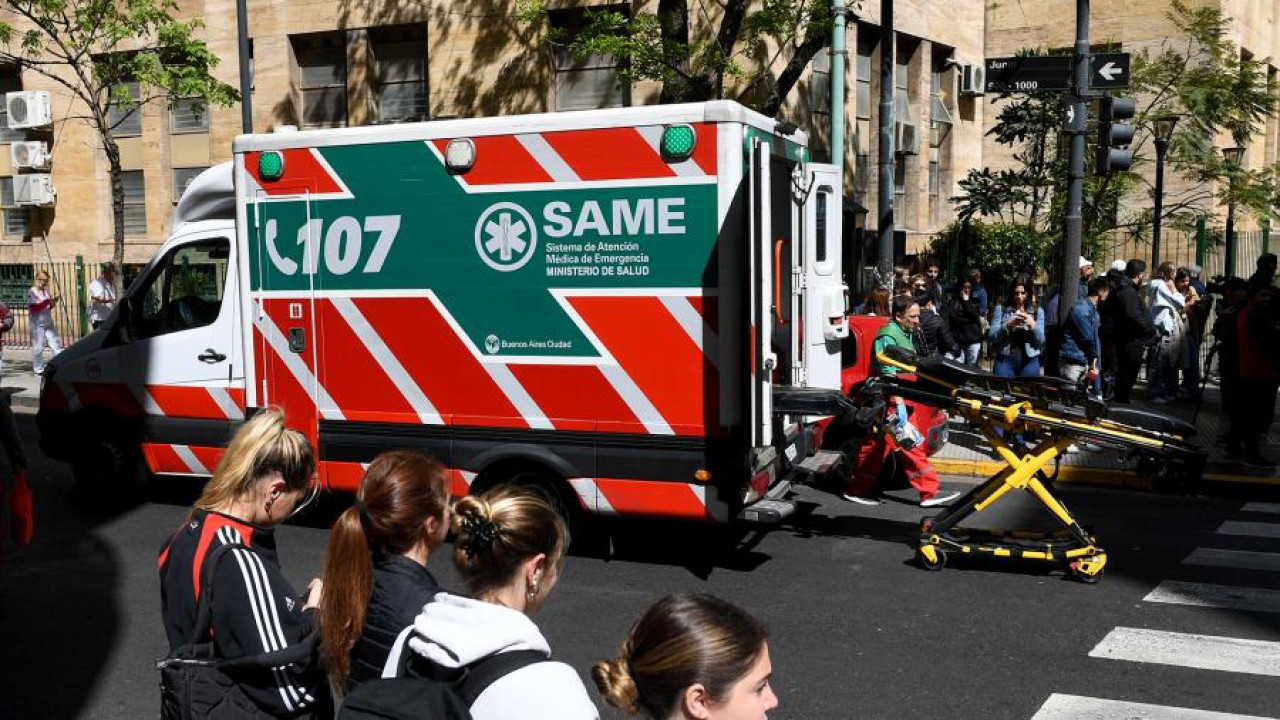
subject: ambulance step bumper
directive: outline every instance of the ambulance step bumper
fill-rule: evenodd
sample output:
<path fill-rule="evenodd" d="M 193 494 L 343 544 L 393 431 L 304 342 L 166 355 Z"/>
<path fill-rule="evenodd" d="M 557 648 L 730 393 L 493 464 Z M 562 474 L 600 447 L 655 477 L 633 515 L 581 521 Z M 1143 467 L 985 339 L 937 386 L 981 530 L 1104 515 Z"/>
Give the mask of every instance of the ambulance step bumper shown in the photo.
<path fill-rule="evenodd" d="M 830 450 L 821 450 L 796 464 L 795 469 L 810 476 L 819 477 L 829 472 L 841 462 L 843 456 L 841 452 Z"/>
<path fill-rule="evenodd" d="M 790 500 L 762 499 L 743 509 L 738 515 L 738 519 L 744 521 L 763 524 L 778 524 L 791 515 L 796 511 L 796 503 Z"/>

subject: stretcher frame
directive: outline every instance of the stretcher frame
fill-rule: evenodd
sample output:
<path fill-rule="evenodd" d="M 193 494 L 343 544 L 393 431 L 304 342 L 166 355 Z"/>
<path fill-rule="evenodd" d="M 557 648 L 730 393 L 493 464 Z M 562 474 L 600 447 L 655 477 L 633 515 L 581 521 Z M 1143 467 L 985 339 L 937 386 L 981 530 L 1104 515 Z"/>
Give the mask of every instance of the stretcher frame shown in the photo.
<path fill-rule="evenodd" d="M 1106 405 L 1063 380 L 1010 381 L 1005 389 L 982 388 L 966 378 L 994 384 L 1006 382 L 941 359 L 921 359 L 894 347 L 878 355 L 880 363 L 914 375 L 916 380 L 890 376 L 871 382 L 870 395 L 905 397 L 963 417 L 980 431 L 1007 466 L 958 499 L 940 515 L 922 519 L 915 560 L 926 570 L 942 570 L 949 553 L 997 558 L 1065 563 L 1069 575 L 1089 584 L 1100 580 L 1107 564 L 1107 552 L 1055 494 L 1044 469 L 1061 457 L 1072 444 L 1085 441 L 1155 453 L 1170 453 L 1203 461 L 1204 453 L 1185 439 L 1194 433 L 1194 427 L 1161 415 L 1127 412 L 1128 422 L 1108 418 Z M 958 527 L 961 522 L 985 510 L 1014 491 L 1026 491 L 1062 526 L 1057 532 L 968 530 Z M 1047 437 L 1030 449 L 1016 450 L 1005 438 L 1032 430 L 1047 431 Z M 1015 392 L 1019 384 L 1047 392 L 1035 394 Z"/>

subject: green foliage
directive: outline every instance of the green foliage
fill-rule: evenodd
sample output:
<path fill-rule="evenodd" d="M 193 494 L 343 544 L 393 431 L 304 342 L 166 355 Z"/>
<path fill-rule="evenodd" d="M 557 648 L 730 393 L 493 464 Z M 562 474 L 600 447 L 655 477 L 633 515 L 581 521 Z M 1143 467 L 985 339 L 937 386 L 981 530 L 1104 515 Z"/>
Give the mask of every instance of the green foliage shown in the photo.
<path fill-rule="evenodd" d="M 959 260 L 961 270 L 978 269 L 982 271 L 984 283 L 990 291 L 1002 296 L 1003 290 L 1017 275 L 1025 273 L 1035 277 L 1041 268 L 1047 268 L 1057 247 L 1051 235 L 1028 225 L 1005 222 L 986 222 L 975 220 L 970 222 L 956 221 L 933 238 L 930 250 L 933 256 L 944 257 L 949 247 L 961 248 Z"/>
<path fill-rule="evenodd" d="M 550 26 L 545 0 L 517 0 L 517 18 L 527 26 L 544 31 L 551 48 L 579 60 L 604 54 L 618 58 L 620 80 L 630 83 L 643 79 L 662 83 L 661 102 L 690 102 L 725 98 L 725 78 L 737 79 L 743 89 L 735 99 L 768 115 L 775 115 L 813 56 L 826 45 L 832 23 L 827 0 L 765 0 L 759 4 L 745 0 L 727 0 L 723 3 L 719 26 L 700 33 L 691 21 L 687 0 L 658 0 L 656 12 L 626 12 L 586 9 L 582 11 L 582 23 L 572 30 Z M 774 73 L 775 60 L 787 59 L 781 71 Z M 694 20 L 701 23 L 706 17 L 700 14 Z"/>
<path fill-rule="evenodd" d="M 1238 146 L 1247 145 L 1277 110 L 1276 90 L 1267 83 L 1267 62 L 1244 56 L 1230 39 L 1230 21 L 1217 8 L 1191 7 L 1183 0 L 1172 0 L 1167 16 L 1179 31 L 1155 51 L 1145 50 L 1134 57 L 1131 89 L 1122 93 L 1140 98 L 1133 170 L 1100 177 L 1092 175 L 1093 152 L 1086 152 L 1086 176 L 1082 217 L 1086 255 L 1100 258 L 1113 231 L 1119 228 L 1138 238 L 1149 233 L 1153 219 L 1154 189 L 1139 171 L 1154 161 L 1152 137 L 1155 120 L 1174 113 L 1181 116 L 1166 157 L 1166 177 L 1181 176 L 1190 182 L 1166 187 L 1162 213 L 1166 225 L 1190 227 L 1211 203 L 1231 201 L 1260 215 L 1273 215 L 1280 204 L 1280 168 L 1239 169 L 1230 167 L 1213 143 L 1225 134 Z M 972 170 L 959 184 L 962 192 L 953 199 L 961 219 L 988 218 L 1025 224 L 1052 235 L 1063 235 L 1068 172 L 1065 136 L 1059 136 L 1064 112 L 1062 97 L 1055 93 L 1014 94 L 1001 108 L 989 136 L 1012 150 L 1015 168 L 994 172 L 987 168 Z M 1134 193 L 1145 189 L 1152 202 L 1134 202 Z M 1089 138 L 1093 143 L 1097 133 L 1090 123 Z"/>
<path fill-rule="evenodd" d="M 238 90 L 211 75 L 220 60 L 198 36 L 204 26 L 201 19 L 182 20 L 175 17 L 180 7 L 172 0 L 4 0 L 0 7 L 12 22 L 0 22 L 0 61 L 40 75 L 61 86 L 77 100 L 82 114 L 59 119 L 86 121 L 94 127 L 110 164 L 115 222 L 115 260 L 118 265 L 123 261 L 123 188 L 119 180 L 121 168 L 109 113 L 113 106 L 127 109 L 161 100 L 171 107 L 180 100 L 193 98 L 216 106 L 229 106 L 240 100 Z M 136 81 L 139 89 L 136 98 L 121 84 Z"/>

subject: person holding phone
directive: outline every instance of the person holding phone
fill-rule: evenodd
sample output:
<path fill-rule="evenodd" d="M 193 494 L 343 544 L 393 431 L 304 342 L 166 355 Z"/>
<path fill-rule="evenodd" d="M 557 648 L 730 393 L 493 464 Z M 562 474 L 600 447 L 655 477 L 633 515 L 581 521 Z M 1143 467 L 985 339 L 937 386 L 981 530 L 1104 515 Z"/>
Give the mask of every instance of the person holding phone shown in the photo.
<path fill-rule="evenodd" d="M 993 373 L 1005 377 L 1028 377 L 1041 375 L 1040 355 L 1045 342 L 1044 313 L 1035 300 L 1031 280 L 1026 276 L 1019 276 L 1011 286 L 1006 302 L 996 308 L 988 335 L 994 354 Z"/>
<path fill-rule="evenodd" d="M 41 375 L 45 367 L 44 348 L 47 342 L 53 356 L 58 355 L 62 349 L 60 340 L 55 327 L 51 310 L 58 305 L 60 298 L 49 288 L 50 276 L 46 270 L 39 270 L 34 275 L 35 284 L 27 290 L 27 298 L 33 358 L 33 372 L 37 375 Z"/>

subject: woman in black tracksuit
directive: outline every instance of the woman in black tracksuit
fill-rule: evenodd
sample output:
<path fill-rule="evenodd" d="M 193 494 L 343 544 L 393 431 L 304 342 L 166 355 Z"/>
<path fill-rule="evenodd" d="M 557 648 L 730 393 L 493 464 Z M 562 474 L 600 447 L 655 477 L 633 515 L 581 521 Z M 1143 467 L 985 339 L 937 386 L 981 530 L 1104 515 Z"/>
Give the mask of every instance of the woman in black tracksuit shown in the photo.
<path fill-rule="evenodd" d="M 186 520 L 162 548 L 159 559 L 163 619 L 171 651 L 193 639 L 200 595 L 211 590 L 202 586 L 202 577 L 211 578 L 213 596 L 212 633 L 218 659 L 235 659 L 295 648 L 298 659 L 281 667 L 267 667 L 236 674 L 236 685 L 223 701 L 235 717 L 326 717 L 332 710 L 327 682 L 318 662 L 318 635 L 312 631 L 312 620 L 323 589 L 318 580 L 312 582 L 305 597 L 299 595 L 280 571 L 273 529 L 313 498 L 315 463 L 309 442 L 301 433 L 286 428 L 282 412 L 273 409 L 256 415 L 239 429 Z M 210 574 L 204 572 L 205 559 L 220 545 L 237 546 L 221 554 Z"/>
<path fill-rule="evenodd" d="M 330 534 L 325 563 L 326 591 L 319 610 L 323 646 L 334 686 L 345 692 L 365 681 L 381 677 L 389 653 L 401 631 L 409 626 L 441 589 L 427 566 L 428 557 L 443 543 L 450 524 L 449 491 L 446 471 L 439 463 L 416 451 L 400 450 L 383 453 L 373 460 L 361 481 L 354 505 L 336 520 Z"/>

